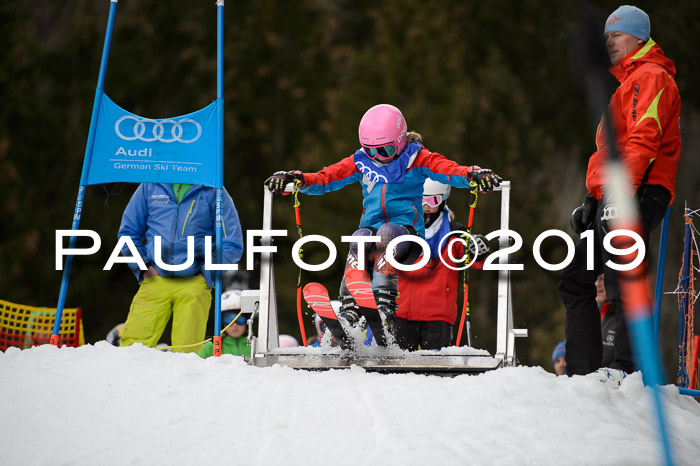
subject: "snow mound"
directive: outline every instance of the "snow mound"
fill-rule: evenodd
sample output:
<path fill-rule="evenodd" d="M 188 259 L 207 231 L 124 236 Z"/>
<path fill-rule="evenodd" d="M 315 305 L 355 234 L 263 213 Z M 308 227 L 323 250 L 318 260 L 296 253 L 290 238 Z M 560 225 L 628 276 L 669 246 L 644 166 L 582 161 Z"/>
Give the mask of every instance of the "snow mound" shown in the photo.
<path fill-rule="evenodd" d="M 466 464 L 657 464 L 660 455 L 650 396 L 638 373 L 630 375 L 619 390 L 611 390 L 593 379 L 557 377 L 538 367 L 507 368 L 476 376 L 441 377 L 410 374 L 383 375 L 357 368 L 323 372 L 305 372 L 277 366 L 263 369 L 246 365 L 241 358 L 227 355 L 203 360 L 193 354 L 162 353 L 139 345 L 121 349 L 102 342 L 77 348 L 39 347 L 27 350 L 10 349 L 0 355 L 0 465 L 152 465 L 243 464 L 284 465 L 333 464 L 461 465 Z M 679 395 L 675 386 L 665 386 L 662 391 L 675 457 L 679 464 L 695 464 L 700 452 L 697 430 L 700 425 L 700 405 L 692 398 Z"/>

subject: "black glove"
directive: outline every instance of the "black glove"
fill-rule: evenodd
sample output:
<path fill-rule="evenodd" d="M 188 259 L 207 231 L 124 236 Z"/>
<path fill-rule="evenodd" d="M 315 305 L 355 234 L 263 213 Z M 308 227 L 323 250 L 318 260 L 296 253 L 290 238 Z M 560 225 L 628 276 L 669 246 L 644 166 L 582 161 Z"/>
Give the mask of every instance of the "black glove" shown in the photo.
<path fill-rule="evenodd" d="M 612 223 L 620 216 L 620 212 L 617 204 L 615 200 L 611 197 L 604 195 L 601 201 L 603 203 L 603 207 L 601 211 L 601 229 L 606 236 L 612 229 Z"/>
<path fill-rule="evenodd" d="M 502 181 L 502 178 L 494 173 L 492 170 L 486 169 L 482 169 L 478 167 L 474 167 L 474 169 L 469 176 L 470 181 L 473 181 L 477 183 L 480 192 L 490 192 L 496 187 L 500 186 L 500 182 Z"/>
<path fill-rule="evenodd" d="M 264 185 L 272 192 L 276 194 L 283 194 L 286 186 L 288 183 L 292 183 L 299 179 L 301 187 L 304 185 L 304 176 L 302 172 L 298 170 L 292 171 L 279 171 L 275 173 L 265 181 Z"/>
<path fill-rule="evenodd" d="M 490 252 L 489 244 L 484 236 L 479 234 L 471 234 L 469 241 L 469 248 L 470 260 L 476 256 L 475 262 L 481 262 L 487 258 Z"/>
<path fill-rule="evenodd" d="M 592 227 L 595 221 L 595 216 L 597 208 L 598 202 L 592 194 L 588 193 L 583 204 L 575 209 L 572 213 L 570 224 L 573 231 L 579 235 Z"/>

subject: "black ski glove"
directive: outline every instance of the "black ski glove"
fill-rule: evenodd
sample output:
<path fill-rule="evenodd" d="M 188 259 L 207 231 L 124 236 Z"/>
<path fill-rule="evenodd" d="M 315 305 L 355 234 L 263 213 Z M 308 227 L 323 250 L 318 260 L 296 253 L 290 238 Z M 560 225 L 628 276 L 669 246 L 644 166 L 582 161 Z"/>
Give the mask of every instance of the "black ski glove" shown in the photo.
<path fill-rule="evenodd" d="M 618 206 L 615 200 L 610 196 L 604 194 L 603 199 L 600 201 L 603 203 L 603 207 L 601 210 L 601 216 L 600 220 L 603 233 L 605 235 L 612 231 L 612 223 L 620 217 L 620 211 Z"/>
<path fill-rule="evenodd" d="M 502 181 L 502 178 L 494 173 L 492 170 L 486 169 L 482 169 L 477 166 L 475 166 L 473 170 L 469 176 L 470 181 L 473 181 L 477 183 L 480 192 L 490 192 L 496 187 L 500 186 L 500 182 Z"/>
<path fill-rule="evenodd" d="M 479 234 L 471 234 L 469 241 L 469 248 L 470 260 L 476 257 L 475 262 L 481 262 L 485 260 L 488 256 L 490 252 L 489 244 L 484 236 Z"/>
<path fill-rule="evenodd" d="M 286 186 L 288 183 L 292 183 L 299 179 L 301 188 L 304 186 L 304 176 L 302 172 L 298 170 L 292 171 L 279 171 L 275 173 L 265 181 L 264 185 L 272 192 L 276 194 L 283 194 Z"/>
<path fill-rule="evenodd" d="M 590 193 L 588 193 L 584 200 L 583 204 L 575 209 L 572 213 L 570 224 L 573 231 L 579 235 L 593 226 L 598 203 L 594 196 Z"/>

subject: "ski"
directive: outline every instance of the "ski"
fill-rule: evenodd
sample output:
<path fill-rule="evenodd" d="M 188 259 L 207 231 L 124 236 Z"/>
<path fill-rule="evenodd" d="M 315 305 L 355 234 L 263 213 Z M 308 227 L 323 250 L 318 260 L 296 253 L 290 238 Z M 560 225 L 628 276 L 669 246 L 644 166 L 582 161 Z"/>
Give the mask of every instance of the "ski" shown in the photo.
<path fill-rule="evenodd" d="M 347 287 L 360 309 L 361 314 L 365 316 L 367 323 L 371 330 L 378 345 L 384 347 L 388 346 L 388 340 L 382 320 L 375 301 L 371 280 L 367 272 L 363 270 L 355 269 L 349 269 L 344 278 L 346 287 Z"/>
<path fill-rule="evenodd" d="M 348 336 L 339 321 L 332 307 L 327 289 L 322 285 L 318 283 L 308 283 L 303 289 L 303 295 L 305 300 L 309 306 L 322 320 L 322 321 L 343 350 L 352 349 L 352 341 Z"/>

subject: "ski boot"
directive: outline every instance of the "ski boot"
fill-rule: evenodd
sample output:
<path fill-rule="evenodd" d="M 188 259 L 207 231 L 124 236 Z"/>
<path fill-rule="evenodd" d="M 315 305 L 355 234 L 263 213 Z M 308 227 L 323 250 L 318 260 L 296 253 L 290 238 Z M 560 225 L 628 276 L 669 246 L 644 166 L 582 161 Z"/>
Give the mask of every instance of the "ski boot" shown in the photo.
<path fill-rule="evenodd" d="M 624 371 L 619 369 L 607 368 L 601 368 L 596 371 L 586 375 L 586 376 L 597 380 L 604 384 L 608 387 L 614 389 L 619 389 L 623 381 L 628 374 Z"/>
<path fill-rule="evenodd" d="M 338 314 L 338 317 L 344 321 L 348 326 L 352 327 L 356 327 L 361 317 L 359 310 L 359 306 L 355 302 L 354 298 L 350 295 L 344 295 L 339 297 L 339 300 L 341 304 Z"/>
<path fill-rule="evenodd" d="M 376 305 L 388 334 L 393 335 L 394 331 L 395 317 L 398 306 L 397 302 L 398 292 L 393 290 L 380 289 L 374 290 L 374 294 Z"/>

